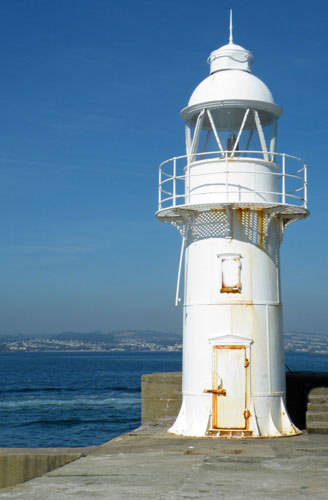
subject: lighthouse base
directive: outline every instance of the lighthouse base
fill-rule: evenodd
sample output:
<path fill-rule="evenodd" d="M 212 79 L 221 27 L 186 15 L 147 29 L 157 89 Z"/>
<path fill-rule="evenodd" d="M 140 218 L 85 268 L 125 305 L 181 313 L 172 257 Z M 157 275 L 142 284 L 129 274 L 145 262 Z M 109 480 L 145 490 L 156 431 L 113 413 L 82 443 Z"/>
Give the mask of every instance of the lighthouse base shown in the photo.
<path fill-rule="evenodd" d="M 258 396 L 253 398 L 249 413 L 245 417 L 245 422 L 244 426 L 238 427 L 220 427 L 215 423 L 213 426 L 213 413 L 212 396 L 206 394 L 202 395 L 183 395 L 183 402 L 177 419 L 168 432 L 172 434 L 193 437 L 237 438 L 266 437 L 281 437 L 294 436 L 302 433 L 291 421 L 288 415 L 282 395 Z"/>

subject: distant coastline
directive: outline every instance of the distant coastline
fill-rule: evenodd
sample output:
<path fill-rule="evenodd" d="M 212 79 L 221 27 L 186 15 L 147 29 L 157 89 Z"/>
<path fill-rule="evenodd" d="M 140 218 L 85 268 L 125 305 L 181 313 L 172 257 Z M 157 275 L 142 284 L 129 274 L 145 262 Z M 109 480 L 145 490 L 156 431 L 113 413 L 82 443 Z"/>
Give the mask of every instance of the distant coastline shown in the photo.
<path fill-rule="evenodd" d="M 178 352 L 182 350 L 182 336 L 166 332 L 160 332 L 145 330 L 127 330 L 107 333 L 103 333 L 99 331 L 85 333 L 71 332 L 65 332 L 50 336 L 26 336 L 22 334 L 15 336 L 0 336 L 0 352 L 132 352 L 137 352 L 154 352 L 158 351 L 163 352 Z"/>
<path fill-rule="evenodd" d="M 144 330 L 127 330 L 107 333 L 103 333 L 99 331 L 85 333 L 71 332 L 65 332 L 49 336 L 5 335 L 0 336 L 0 352 L 178 352 L 182 351 L 182 337 L 177 334 Z M 289 332 L 284 335 L 285 352 L 296 352 L 312 354 L 328 354 L 328 334 L 323 333 Z"/>

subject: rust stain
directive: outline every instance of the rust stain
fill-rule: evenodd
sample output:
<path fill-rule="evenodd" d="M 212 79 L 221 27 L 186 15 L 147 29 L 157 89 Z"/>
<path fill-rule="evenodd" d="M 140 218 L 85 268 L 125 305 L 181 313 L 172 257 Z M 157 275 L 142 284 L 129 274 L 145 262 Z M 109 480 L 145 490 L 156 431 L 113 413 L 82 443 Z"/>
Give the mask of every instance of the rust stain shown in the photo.
<path fill-rule="evenodd" d="M 218 422 L 217 424 L 218 419 L 217 412 L 217 398 L 215 394 L 213 392 L 212 394 L 212 427 L 215 429 L 219 428 L 218 427 Z"/>
<path fill-rule="evenodd" d="M 249 419 L 251 415 L 250 411 L 248 409 L 243 412 L 245 420 Z"/>
<path fill-rule="evenodd" d="M 250 307 L 252 307 L 254 306 L 254 302 L 251 300 L 235 300 L 231 301 L 219 300 L 221 301 L 216 301 L 215 304 L 222 305 L 222 304 L 227 305 L 225 304 L 232 305 L 242 305 Z M 227 298 L 228 300 L 228 297 Z"/>
<path fill-rule="evenodd" d="M 229 454 L 240 454 L 245 453 L 245 450 L 234 449 L 232 450 L 223 450 L 224 453 Z"/>
<path fill-rule="evenodd" d="M 241 293 L 241 292 L 240 288 L 238 288 L 222 286 L 220 290 L 220 293 Z"/>
<path fill-rule="evenodd" d="M 220 387 L 219 385 L 217 389 L 204 389 L 203 393 L 210 393 L 214 394 L 218 396 L 226 396 L 226 390 L 222 388 L 221 389 L 221 385 Z"/>
<path fill-rule="evenodd" d="M 245 408 L 247 409 L 248 406 L 248 396 L 249 376 L 249 367 L 250 363 L 249 360 L 246 355 L 246 347 L 245 350 L 244 357 L 245 377 Z M 246 430 L 249 430 L 250 424 L 249 415 L 250 417 L 250 412 L 247 410 L 245 410 L 244 414 L 245 422 L 245 426 Z"/>
<path fill-rule="evenodd" d="M 213 428 L 217 428 L 218 415 L 217 412 L 217 399 L 216 395 L 212 392 L 212 426 Z M 214 364 L 213 362 L 212 379 L 212 388 L 214 388 L 217 383 L 218 378 L 218 374 L 217 357 L 215 352 L 216 346 L 214 346 L 213 349 L 213 358 Z"/>
<path fill-rule="evenodd" d="M 245 231 L 249 230 L 250 222 L 250 209 L 248 208 L 241 210 L 242 218 L 242 222 L 245 227 Z"/>
<path fill-rule="evenodd" d="M 232 260 L 234 261 L 237 267 L 237 275 L 239 276 L 236 276 L 233 284 L 231 286 L 231 277 L 229 278 L 228 276 L 228 281 L 230 280 L 230 284 L 229 286 L 226 282 L 226 275 L 223 269 L 222 272 L 222 286 L 220 290 L 220 293 L 241 293 L 240 271 L 240 258 L 235 256 Z M 222 260 L 222 265 L 226 262 L 226 258 Z"/>
<path fill-rule="evenodd" d="M 218 346 L 215 346 L 215 349 L 245 349 L 245 346 L 241 345 L 222 345 Z"/>
<path fill-rule="evenodd" d="M 257 245 L 259 248 L 263 248 L 266 246 L 265 239 L 265 214 L 263 209 L 258 209 L 257 211 L 258 225 L 258 234 L 259 232 Z"/>
<path fill-rule="evenodd" d="M 219 432 L 227 430 L 231 430 L 235 431 L 237 427 L 228 427 L 222 428 L 218 421 L 218 405 L 220 404 L 218 398 L 220 396 L 226 396 L 226 390 L 220 386 L 216 386 L 217 382 L 218 369 L 217 362 L 217 356 L 215 355 L 215 351 L 221 349 L 229 349 L 244 350 L 245 383 L 245 407 L 246 409 L 243 414 L 244 418 L 244 427 L 238 427 L 239 430 L 243 430 L 249 432 L 249 421 L 250 413 L 247 409 L 247 398 L 248 376 L 249 378 L 248 368 L 250 363 L 246 355 L 246 349 L 244 345 L 214 345 L 213 348 L 214 358 L 215 362 L 214 362 L 212 374 L 212 390 L 203 390 L 207 393 L 212 393 L 212 427 L 213 431 L 218 430 Z"/>
<path fill-rule="evenodd" d="M 243 209 L 238 207 L 236 210 L 236 215 L 237 219 L 241 221 L 242 223 L 243 215 Z"/>

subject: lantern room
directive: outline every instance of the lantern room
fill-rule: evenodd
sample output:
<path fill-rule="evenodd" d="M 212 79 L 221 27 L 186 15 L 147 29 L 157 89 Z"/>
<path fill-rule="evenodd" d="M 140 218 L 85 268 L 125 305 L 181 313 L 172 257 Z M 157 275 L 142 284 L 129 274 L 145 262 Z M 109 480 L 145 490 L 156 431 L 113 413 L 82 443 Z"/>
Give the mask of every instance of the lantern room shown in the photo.
<path fill-rule="evenodd" d="M 211 73 L 194 90 L 186 107 L 181 112 L 181 116 L 185 123 L 186 147 L 186 155 L 168 160 L 161 165 L 159 188 L 159 210 L 182 205 L 218 205 L 236 203 L 243 205 L 258 204 L 266 206 L 291 205 L 306 208 L 306 167 L 300 159 L 276 152 L 277 134 L 277 122 L 282 113 L 282 108 L 276 104 L 268 87 L 252 73 L 251 68 L 254 59 L 251 53 L 241 46 L 233 43 L 231 26 L 229 43 L 212 52 L 208 58 Z"/>
<path fill-rule="evenodd" d="M 229 152 L 229 157 L 250 157 L 252 151 L 261 151 L 263 159 L 268 160 L 275 151 L 277 131 L 277 120 L 282 113 L 282 109 L 275 104 L 271 93 L 267 86 L 258 78 L 251 73 L 251 65 L 253 58 L 250 52 L 238 45 L 230 43 L 211 53 L 208 59 L 210 66 L 210 75 L 197 86 L 192 95 L 186 108 L 182 110 L 181 115 L 186 124 L 186 133 L 187 153 L 191 155 L 218 150 L 224 156 L 225 151 Z"/>

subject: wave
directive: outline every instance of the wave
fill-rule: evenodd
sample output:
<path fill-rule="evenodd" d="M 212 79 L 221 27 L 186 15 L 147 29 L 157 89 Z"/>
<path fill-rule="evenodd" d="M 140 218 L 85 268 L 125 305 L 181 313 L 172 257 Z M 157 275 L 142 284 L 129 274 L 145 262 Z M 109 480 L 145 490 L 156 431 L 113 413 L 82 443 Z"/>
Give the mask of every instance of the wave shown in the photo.
<path fill-rule="evenodd" d="M 81 389 L 76 388 L 62 387 L 39 387 L 37 388 L 30 388 L 10 389 L 0 390 L 0 394 L 3 393 L 10 393 L 14 394 L 24 393 L 51 392 L 64 392 L 62 391 L 72 392 L 80 390 Z"/>
<path fill-rule="evenodd" d="M 42 419 L 34 420 L 24 423 L 17 425 L 19 426 L 23 426 L 42 425 L 46 424 L 51 425 L 72 425 L 88 423 L 92 423 L 96 424 L 112 422 L 111 421 L 110 419 L 86 419 L 72 418 L 68 418 L 66 419 Z"/>
<path fill-rule="evenodd" d="M 0 394 L 13 394 L 49 392 L 62 392 L 60 393 L 69 392 L 81 392 L 81 388 L 65 387 L 27 387 L 29 388 L 10 389 L 6 389 L 0 390 Z M 121 392 L 128 393 L 141 393 L 141 387 L 119 386 L 108 386 L 110 387 L 93 388 L 92 391 L 95 392 L 100 392 L 105 393 L 109 391 Z"/>
<path fill-rule="evenodd" d="M 139 415 L 135 417 L 127 418 L 122 417 L 118 418 L 97 419 L 87 418 L 77 418 L 49 419 L 43 418 L 20 423 L 21 424 L 16 424 L 16 427 L 22 427 L 26 428 L 36 426 L 56 426 L 63 427 L 67 426 L 84 425 L 96 426 L 102 424 L 108 424 L 111 426 L 122 424 L 139 424 L 140 420 Z"/>
<path fill-rule="evenodd" d="M 116 391 L 132 393 L 139 393 L 141 392 L 141 388 L 140 387 L 136 387 L 118 386 L 113 386 L 111 389 L 111 390 Z"/>
<path fill-rule="evenodd" d="M 8 401 L 0 402 L 0 411 L 7 408 L 11 409 L 32 408 L 58 406 L 64 407 L 75 408 L 88 406 L 89 407 L 100 406 L 120 407 L 129 406 L 141 403 L 139 398 L 127 398 L 109 397 L 102 399 L 85 398 L 63 399 L 30 399 L 14 401 Z"/>

